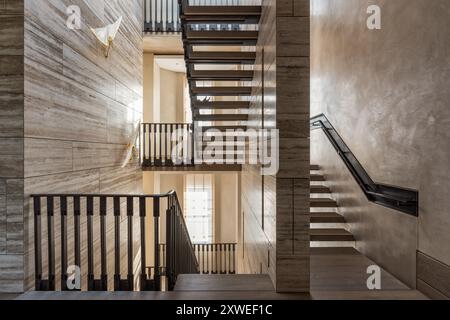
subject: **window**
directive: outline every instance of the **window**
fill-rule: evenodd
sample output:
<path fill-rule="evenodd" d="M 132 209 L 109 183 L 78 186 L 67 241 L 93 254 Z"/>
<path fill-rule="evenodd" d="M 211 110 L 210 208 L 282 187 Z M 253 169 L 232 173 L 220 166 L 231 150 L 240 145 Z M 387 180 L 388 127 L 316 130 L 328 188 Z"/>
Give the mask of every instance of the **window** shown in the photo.
<path fill-rule="evenodd" d="M 213 197 L 214 193 L 213 184 L 213 176 L 208 174 L 194 174 L 192 175 L 186 175 L 185 179 L 184 206 L 185 219 L 192 242 L 197 244 L 213 242 L 213 212 L 214 214 Z"/>

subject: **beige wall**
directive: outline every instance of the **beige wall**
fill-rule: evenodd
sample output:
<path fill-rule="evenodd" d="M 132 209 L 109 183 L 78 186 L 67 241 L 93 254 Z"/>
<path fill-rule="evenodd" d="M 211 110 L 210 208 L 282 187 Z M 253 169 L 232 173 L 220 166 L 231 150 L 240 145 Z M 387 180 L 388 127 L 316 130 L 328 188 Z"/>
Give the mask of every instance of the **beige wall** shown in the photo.
<path fill-rule="evenodd" d="M 448 162 L 450 156 L 448 128 L 450 117 L 448 85 L 450 81 L 449 63 L 450 41 L 448 35 L 448 20 L 450 13 L 450 2 L 446 0 L 399 0 L 395 1 L 379 0 L 313 0 L 312 5 L 312 114 L 325 113 L 371 176 L 375 181 L 419 190 L 419 219 L 413 218 L 399 212 L 368 203 L 319 131 L 313 134 L 313 161 L 324 166 L 340 205 L 357 239 L 358 248 L 364 253 L 412 287 L 416 284 L 416 249 L 450 266 L 450 197 L 450 180 Z M 373 31 L 366 29 L 367 7 L 373 4 L 380 5 L 382 12 L 382 29 Z"/>
<path fill-rule="evenodd" d="M 134 163 L 123 169 L 120 167 L 129 138 L 136 123 L 141 119 L 142 101 L 142 1 L 129 0 L 123 5 L 111 0 L 97 1 L 94 6 L 89 1 L 75 0 L 70 3 L 80 7 L 82 14 L 82 30 L 71 30 L 66 27 L 66 3 L 55 0 L 25 0 L 25 21 L 14 26 L 10 17 L 1 18 L 0 39 L 6 31 L 6 41 L 1 40 L 0 57 L 8 46 L 8 55 L 24 54 L 23 81 L 15 84 L 17 88 L 10 98 L 21 97 L 18 91 L 22 88 L 25 99 L 21 106 L 23 112 L 19 121 L 19 113 L 10 111 L 9 136 L 21 122 L 24 139 L 24 161 L 17 155 L 14 160 L 21 165 L 23 180 L 6 181 L 7 190 L 15 191 L 7 199 L 8 217 L 7 252 L 13 254 L 0 264 L 11 270 L 5 273 L 0 269 L 0 291 L 19 292 L 29 289 L 34 281 L 33 237 L 29 195 L 33 193 L 44 193 L 141 192 L 141 172 Z M 103 52 L 88 26 L 100 26 L 110 23 L 121 15 L 124 19 L 109 58 L 105 59 Z M 0 2 L 0 14 L 24 13 L 20 1 Z M 55 245 L 59 244 L 59 220 L 55 219 Z M 25 39 L 12 39 L 23 30 Z M 3 58 L 0 69 L 2 77 L 5 64 Z M 56 256 L 56 268 L 59 273 L 59 257 Z M 5 274 L 9 281 L 3 283 Z M 0 187 L 4 184 L 0 178 Z"/>
<path fill-rule="evenodd" d="M 23 159 L 23 126 L 24 96 L 23 65 L 24 60 L 23 51 L 24 28 L 23 1 L 16 0 L 0 1 L 0 292 L 14 292 L 21 291 L 23 286 L 23 180 L 24 176 Z"/>
<path fill-rule="evenodd" d="M 184 87 L 185 75 L 181 73 L 171 71 L 164 69 L 160 69 L 160 121 L 163 123 L 184 123 Z"/>
<path fill-rule="evenodd" d="M 237 243 L 238 239 L 238 233 L 239 199 L 240 195 L 239 188 L 239 174 L 235 173 L 226 173 L 222 174 L 214 174 L 215 188 L 215 242 L 220 243 Z"/>

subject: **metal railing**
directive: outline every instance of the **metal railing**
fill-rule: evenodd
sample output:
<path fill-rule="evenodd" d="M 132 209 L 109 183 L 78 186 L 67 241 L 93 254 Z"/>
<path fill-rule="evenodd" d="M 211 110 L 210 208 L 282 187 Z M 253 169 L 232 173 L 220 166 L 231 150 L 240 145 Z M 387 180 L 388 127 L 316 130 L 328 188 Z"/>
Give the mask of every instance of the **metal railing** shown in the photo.
<path fill-rule="evenodd" d="M 413 216 L 418 216 L 418 200 L 419 196 L 417 191 L 403 188 L 376 183 L 372 180 L 364 168 L 358 160 L 324 114 L 311 118 L 310 123 L 311 129 L 322 129 L 325 134 L 364 193 L 369 201 L 370 201 Z"/>
<path fill-rule="evenodd" d="M 179 33 L 182 31 L 181 24 L 179 0 L 144 0 L 144 32 L 155 33 Z M 248 4 L 250 2 L 243 0 L 189 0 L 187 3 L 192 6 L 235 6 Z M 240 25 L 218 24 L 207 24 L 209 25 L 193 26 L 193 29 L 198 30 L 238 30 Z"/>
<path fill-rule="evenodd" d="M 159 33 L 176 33 L 181 32 L 181 25 L 178 0 L 144 0 L 144 32 Z"/>
<path fill-rule="evenodd" d="M 199 272 L 202 274 L 236 274 L 237 261 L 236 254 L 237 243 L 209 243 L 207 244 L 193 244 L 194 251 L 199 267 Z M 160 244 L 160 269 L 162 274 L 165 274 L 166 266 L 167 248 L 166 244 Z M 150 273 L 153 274 L 154 270 L 154 266 L 148 268 Z"/>
<path fill-rule="evenodd" d="M 194 124 L 178 123 L 142 123 L 141 128 L 140 142 L 141 148 L 141 162 L 143 167 L 156 167 L 179 166 L 185 166 L 194 165 L 194 140 L 193 136 L 194 128 Z"/>
<path fill-rule="evenodd" d="M 199 273 L 199 268 L 186 225 L 183 218 L 176 193 L 173 191 L 163 195 L 52 194 L 33 195 L 34 221 L 35 285 L 36 291 L 75 290 L 98 291 L 131 291 L 135 290 L 148 291 L 160 291 L 162 286 L 160 269 L 156 269 L 150 277 L 147 273 L 146 260 L 146 234 L 152 231 L 154 245 L 153 252 L 155 265 L 160 265 L 160 242 L 167 243 L 166 274 L 169 280 L 169 289 L 172 289 L 179 273 Z M 69 287 L 69 267 L 79 268 L 80 281 L 84 284 L 78 288 Z M 166 215 L 165 240 L 162 236 L 160 221 L 162 214 Z M 153 219 L 153 230 L 147 230 L 148 219 Z M 140 251 L 140 264 L 136 269 L 134 262 Z M 153 214 L 149 216 L 147 212 L 151 201 Z M 126 277 L 123 279 L 123 269 L 126 269 Z M 42 270 L 45 263 L 47 267 L 46 273 Z M 55 231 L 59 232 L 59 237 L 55 237 Z M 124 235 L 127 241 L 120 241 Z M 110 262 L 114 268 L 107 268 Z M 42 227 L 44 220 L 46 228 Z M 94 262 L 100 260 L 100 264 Z"/>

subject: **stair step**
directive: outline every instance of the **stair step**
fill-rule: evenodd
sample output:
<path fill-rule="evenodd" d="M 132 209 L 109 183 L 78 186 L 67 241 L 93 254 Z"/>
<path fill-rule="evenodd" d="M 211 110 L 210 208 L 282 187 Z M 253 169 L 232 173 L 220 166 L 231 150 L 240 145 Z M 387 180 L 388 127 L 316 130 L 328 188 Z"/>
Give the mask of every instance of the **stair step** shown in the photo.
<path fill-rule="evenodd" d="M 210 52 L 206 51 L 204 52 L 190 52 L 188 59 L 188 63 L 199 64 L 254 64 L 256 57 L 256 52 Z"/>
<path fill-rule="evenodd" d="M 192 88 L 192 95 L 209 96 L 247 96 L 251 95 L 252 91 L 252 87 L 194 87 L 196 88 Z"/>
<path fill-rule="evenodd" d="M 203 126 L 199 128 L 204 132 L 207 131 L 214 130 L 231 134 L 235 132 L 232 131 L 244 131 L 248 128 L 245 126 Z"/>
<path fill-rule="evenodd" d="M 214 109 L 214 110 L 219 109 L 225 109 L 229 110 L 240 109 L 247 109 L 251 106 L 249 101 L 221 101 L 203 102 L 199 101 L 195 102 L 194 100 L 193 104 L 193 108 L 198 110 L 203 109 L 209 110 Z"/>
<path fill-rule="evenodd" d="M 310 215 L 310 222 L 313 223 L 346 223 L 345 218 L 341 215 L 335 212 L 311 212 Z"/>
<path fill-rule="evenodd" d="M 351 233 L 344 229 L 310 229 L 310 241 L 355 241 L 354 237 Z"/>
<path fill-rule="evenodd" d="M 184 22 L 189 24 L 196 23 L 208 24 L 227 23 L 250 24 L 255 24 L 259 22 L 262 10 L 260 6 L 184 6 L 181 18 Z"/>
<path fill-rule="evenodd" d="M 207 81 L 249 81 L 253 80 L 253 71 L 246 71 L 224 70 L 192 70 L 188 76 L 188 80 Z"/>
<path fill-rule="evenodd" d="M 310 170 L 313 171 L 319 171 L 320 170 L 320 166 L 318 165 L 311 165 L 311 166 Z"/>
<path fill-rule="evenodd" d="M 321 182 L 326 181 L 325 177 L 323 175 L 315 174 L 311 174 L 310 177 L 311 181 L 316 182 Z"/>
<path fill-rule="evenodd" d="M 311 198 L 310 201 L 310 207 L 313 208 L 334 208 L 338 207 L 337 203 L 335 200 L 327 198 Z"/>
<path fill-rule="evenodd" d="M 185 32 L 186 36 L 187 37 L 183 40 L 190 45 L 209 45 L 233 45 L 252 46 L 256 45 L 258 38 L 258 31 L 194 31 L 190 30 Z"/>
<path fill-rule="evenodd" d="M 311 188 L 310 192 L 313 194 L 324 194 L 331 193 L 331 191 L 328 187 L 320 185 L 311 185 L 310 190 Z"/>
<path fill-rule="evenodd" d="M 248 121 L 248 115 L 246 114 L 215 114 L 211 115 L 199 115 L 195 116 L 195 121 L 244 121 Z"/>

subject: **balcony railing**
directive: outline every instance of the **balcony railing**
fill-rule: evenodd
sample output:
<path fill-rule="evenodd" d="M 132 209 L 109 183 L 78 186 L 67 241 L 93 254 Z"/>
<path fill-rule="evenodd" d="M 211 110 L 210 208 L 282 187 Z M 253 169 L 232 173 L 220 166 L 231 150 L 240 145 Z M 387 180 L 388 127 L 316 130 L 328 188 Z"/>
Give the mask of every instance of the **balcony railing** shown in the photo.
<path fill-rule="evenodd" d="M 144 24 L 144 31 L 154 33 L 176 33 L 181 32 L 181 24 L 179 12 L 179 7 L 178 0 L 144 0 L 144 15 L 145 19 Z"/>
<path fill-rule="evenodd" d="M 144 32 L 155 33 L 178 33 L 182 32 L 179 5 L 179 0 L 144 0 Z M 249 0 L 189 0 L 188 3 L 193 6 L 233 6 L 249 4 Z M 235 30 L 239 29 L 239 25 L 219 24 L 207 25 L 196 26 L 195 29 L 214 30 Z"/>
<path fill-rule="evenodd" d="M 193 136 L 194 128 L 194 124 L 176 123 L 142 123 L 140 139 L 141 139 L 141 161 L 143 167 L 158 167 L 185 166 L 194 165 L 194 141 Z"/>
<path fill-rule="evenodd" d="M 237 243 L 209 243 L 207 244 L 193 244 L 193 249 L 199 265 L 199 270 L 201 274 L 236 274 L 237 262 L 236 251 Z M 166 244 L 160 244 L 160 269 L 160 274 L 165 274 L 166 270 L 167 248 Z M 149 267 L 149 274 L 153 274 L 155 269 L 154 267 Z"/>
<path fill-rule="evenodd" d="M 95 291 L 131 291 L 135 290 L 148 291 L 158 291 L 162 289 L 162 275 L 159 268 L 150 275 L 147 273 L 146 258 L 147 250 L 146 245 L 147 233 L 152 236 L 154 246 L 151 250 L 155 265 L 165 264 L 166 268 L 164 275 L 167 279 L 168 289 L 172 290 L 179 274 L 199 273 L 198 265 L 176 192 L 160 195 L 54 194 L 48 195 L 33 195 L 34 215 L 35 287 L 36 291 L 74 290 Z M 77 268 L 80 286 L 72 288 L 72 275 L 77 278 L 77 272 L 68 275 Z M 166 243 L 165 258 L 161 263 L 160 242 Z M 160 218 L 165 214 L 165 232 L 161 232 Z M 153 213 L 149 216 L 147 210 L 151 202 Z M 136 268 L 135 260 L 140 254 L 140 264 Z M 147 229 L 151 218 L 153 230 Z M 126 241 L 120 241 L 125 236 Z"/>

